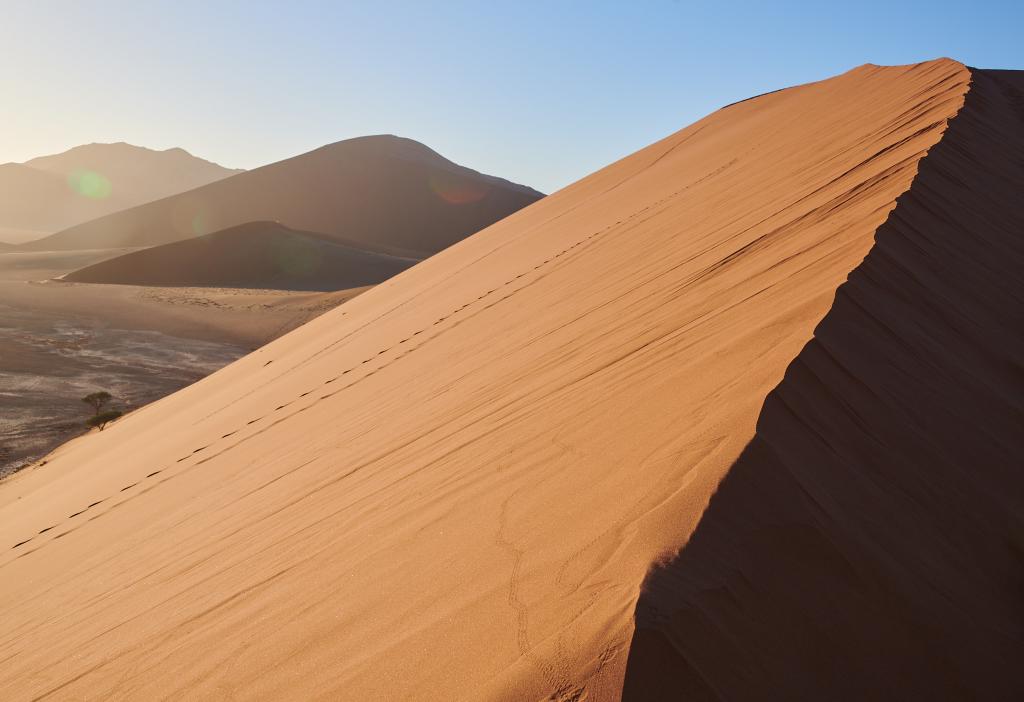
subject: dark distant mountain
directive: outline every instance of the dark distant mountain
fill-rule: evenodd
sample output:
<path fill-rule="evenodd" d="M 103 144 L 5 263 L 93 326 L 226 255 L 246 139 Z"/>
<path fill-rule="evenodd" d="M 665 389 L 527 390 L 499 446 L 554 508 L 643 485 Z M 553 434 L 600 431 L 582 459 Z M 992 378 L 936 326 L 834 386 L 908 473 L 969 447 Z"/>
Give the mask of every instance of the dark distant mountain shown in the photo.
<path fill-rule="evenodd" d="M 297 230 L 318 232 L 368 244 L 397 247 L 428 255 L 461 240 L 544 196 L 533 189 L 456 165 L 417 141 L 386 135 L 346 140 L 185 192 L 75 226 L 26 246 L 32 249 L 69 249 L 152 246 L 194 237 L 252 221 L 275 221 Z"/>

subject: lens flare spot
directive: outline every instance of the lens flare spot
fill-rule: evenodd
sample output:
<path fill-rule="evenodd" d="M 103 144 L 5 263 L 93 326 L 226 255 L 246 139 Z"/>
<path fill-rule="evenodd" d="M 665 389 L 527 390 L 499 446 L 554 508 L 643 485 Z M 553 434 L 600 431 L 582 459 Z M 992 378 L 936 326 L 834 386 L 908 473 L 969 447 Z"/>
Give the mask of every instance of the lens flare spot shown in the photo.
<path fill-rule="evenodd" d="M 434 174 L 429 177 L 429 185 L 431 189 L 437 196 L 448 204 L 459 205 L 471 204 L 481 200 L 489 193 L 489 187 L 484 183 L 475 181 L 452 174 Z"/>
<path fill-rule="evenodd" d="M 208 233 L 212 230 L 211 214 L 205 206 L 203 202 L 193 198 L 183 198 L 174 202 L 169 218 L 169 223 L 173 230 L 183 237 L 197 237 Z"/>
<path fill-rule="evenodd" d="M 191 224 L 191 228 L 193 235 L 198 237 L 205 235 L 209 231 L 206 225 L 205 218 L 202 212 L 198 212 L 192 219 Z"/>
<path fill-rule="evenodd" d="M 105 199 L 112 194 L 112 185 L 109 179 L 97 172 L 89 170 L 80 169 L 72 172 L 68 177 L 68 184 L 74 192 L 91 199 Z"/>

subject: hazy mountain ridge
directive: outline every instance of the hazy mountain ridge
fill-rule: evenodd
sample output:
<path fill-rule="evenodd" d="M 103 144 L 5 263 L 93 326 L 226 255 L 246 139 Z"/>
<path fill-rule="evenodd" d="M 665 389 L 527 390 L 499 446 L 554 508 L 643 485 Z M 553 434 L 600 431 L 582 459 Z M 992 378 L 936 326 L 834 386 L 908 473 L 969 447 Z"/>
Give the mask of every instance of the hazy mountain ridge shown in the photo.
<path fill-rule="evenodd" d="M 158 151 L 121 142 L 82 145 L 60 153 L 38 157 L 22 163 L 0 164 L 0 242 L 7 231 L 11 243 L 17 244 L 127 208 L 200 186 L 241 172 L 198 158 L 179 148 Z"/>

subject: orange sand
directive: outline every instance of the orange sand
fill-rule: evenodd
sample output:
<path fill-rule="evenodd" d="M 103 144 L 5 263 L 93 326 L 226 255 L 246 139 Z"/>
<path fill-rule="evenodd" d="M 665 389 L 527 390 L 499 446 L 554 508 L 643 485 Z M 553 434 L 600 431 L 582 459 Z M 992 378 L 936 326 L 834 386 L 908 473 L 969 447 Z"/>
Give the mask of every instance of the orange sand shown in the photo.
<path fill-rule="evenodd" d="M 772 405 L 764 404 L 832 308 L 836 290 L 872 249 L 875 236 L 966 99 L 971 73 L 957 62 L 944 60 L 904 67 L 863 66 L 836 78 L 732 105 L 478 233 L 183 391 L 58 450 L 47 463 L 0 485 L 0 685 L 6 699 L 413 699 L 606 700 L 690 691 L 696 697 L 755 697 L 790 674 L 806 683 L 779 687 L 817 700 L 852 696 L 858 671 L 839 660 L 794 659 L 811 632 L 837 627 L 824 651 L 861 662 L 878 642 L 850 637 L 847 650 L 835 643 L 858 619 L 846 602 L 874 603 L 920 578 L 893 578 L 875 527 L 886 515 L 856 513 L 867 501 L 814 503 L 819 522 L 862 525 L 855 566 L 837 562 L 796 599 L 816 603 L 821 620 L 788 619 L 744 645 L 744 594 L 756 606 L 776 603 L 729 565 L 760 551 L 740 513 L 721 513 L 717 496 L 707 517 L 724 565 L 711 569 L 696 550 L 695 581 L 672 577 L 720 482 L 725 487 Z M 867 373 L 866 393 L 888 398 L 891 423 L 942 397 L 892 375 Z M 800 417 L 842 429 L 864 425 L 843 394 L 785 403 Z M 988 582 L 1019 583 L 1019 528 L 1017 570 L 982 571 L 975 590 L 959 582 L 938 596 L 927 592 L 907 623 L 953 596 L 988 594 Z M 902 640 L 886 650 L 892 693 L 922 689 L 919 661 Z M 981 668 L 951 667 L 958 619 L 929 638 L 930 662 L 967 687 Z M 764 536 L 785 570 L 817 555 L 820 543 L 798 530 Z M 1010 549 L 1011 524 L 1002 510 L 990 522 L 976 516 L 961 539 L 979 549 Z M 792 466 L 799 466 L 803 437 L 783 423 L 763 438 Z M 928 343 L 906 353 L 885 326 L 865 330 L 922 367 L 931 362 Z M 772 482 L 752 492 L 741 484 L 739 507 L 772 511 Z M 1000 378 L 979 350 L 976 392 L 992 392 Z M 893 554 L 939 537 L 909 524 Z M 896 282 L 867 303 L 883 307 L 917 288 Z M 999 447 L 971 468 L 981 475 L 1004 475 Z M 1006 421 L 993 404 L 990 440 L 1006 442 Z M 899 485 L 899 491 L 928 495 L 927 474 Z M 941 574 L 947 570 L 925 556 L 906 569 Z M 873 438 L 836 446 L 854 461 Z M 975 611 L 990 617 L 1007 611 L 999 598 Z M 929 304 L 946 306 L 938 273 Z M 981 107 L 1011 99 L 994 87 Z M 978 112 L 979 131 L 1003 128 Z M 973 636 L 969 642 L 998 650 L 996 640 Z M 1003 627 L 1020 642 L 1020 617 Z M 816 587 L 840 585 L 832 601 Z"/>

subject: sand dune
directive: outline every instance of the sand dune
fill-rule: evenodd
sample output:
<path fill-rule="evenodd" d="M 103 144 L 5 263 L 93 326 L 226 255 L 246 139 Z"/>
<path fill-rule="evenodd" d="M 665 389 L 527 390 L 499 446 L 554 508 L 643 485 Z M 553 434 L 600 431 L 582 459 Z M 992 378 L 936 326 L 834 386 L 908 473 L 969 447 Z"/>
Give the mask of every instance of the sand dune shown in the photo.
<path fill-rule="evenodd" d="M 12 249 L 17 245 L 41 238 L 49 234 L 51 232 L 0 226 L 0 250 Z"/>
<path fill-rule="evenodd" d="M 334 235 L 370 245 L 399 247 L 427 256 L 485 227 L 542 197 L 534 190 L 454 164 L 418 142 L 391 136 L 372 136 L 343 141 L 194 190 L 94 220 L 26 245 L 29 249 L 74 249 L 152 246 L 186 239 L 253 221 L 277 221 L 294 229 Z"/>
<path fill-rule="evenodd" d="M 240 172 L 195 157 L 180 149 L 157 151 L 122 143 L 83 145 L 58 154 L 36 158 L 23 164 L 0 164 L 0 241 L 19 244 L 117 211 L 198 187 Z"/>
<path fill-rule="evenodd" d="M 251 222 L 211 234 L 138 251 L 94 264 L 64 276 L 66 281 L 139 285 L 169 285 L 266 288 L 290 290 L 338 290 L 375 285 L 416 264 L 420 259 L 367 249 L 352 243 L 343 243 L 323 234 L 295 231 L 274 222 Z"/>
<path fill-rule="evenodd" d="M 913 184 L 876 234 L 874 247 L 838 290 L 832 307 L 761 408 L 756 433 L 717 490 L 694 535 L 674 559 L 651 573 L 637 607 L 638 626 L 631 648 L 625 699 L 664 699 L 751 699 L 767 685 L 781 699 L 1020 699 L 1024 692 L 1024 603 L 1020 588 L 1024 571 L 1024 477 L 1020 469 L 1024 446 L 1024 393 L 1019 372 L 1024 353 L 1024 290 L 1019 273 L 1024 263 L 1024 204 L 1018 197 L 1024 178 L 1024 72 L 974 71 L 964 107 L 923 161 Z"/>
<path fill-rule="evenodd" d="M 43 236 L 64 227 L 97 217 L 112 211 L 109 202 L 87 198 L 75 193 L 61 176 L 37 170 L 21 164 L 0 164 L 0 224 L 10 236 L 3 241 L 15 244 L 33 240 L 32 232 L 36 232 Z"/>
<path fill-rule="evenodd" d="M 1021 672 L 1006 666 L 1020 650 L 1021 522 L 1020 345 L 1021 101 L 1020 76 L 969 71 L 954 61 L 898 67 L 863 66 L 831 80 L 776 92 L 728 107 L 503 220 L 203 380 L 51 455 L 47 464 L 0 484 L 0 686 L 11 699 L 125 698 L 582 700 L 716 698 L 893 699 L 1021 696 Z"/>

